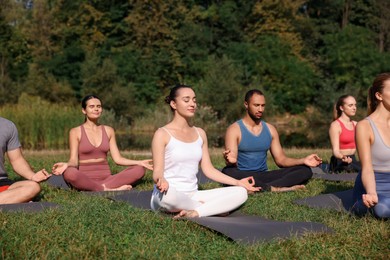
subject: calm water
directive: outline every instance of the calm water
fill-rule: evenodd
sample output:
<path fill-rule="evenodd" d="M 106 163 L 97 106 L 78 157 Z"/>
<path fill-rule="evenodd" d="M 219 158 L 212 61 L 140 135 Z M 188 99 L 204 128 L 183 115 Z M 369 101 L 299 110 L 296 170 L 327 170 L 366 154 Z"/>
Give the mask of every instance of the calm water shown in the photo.
<path fill-rule="evenodd" d="M 292 147 L 303 148 L 330 148 L 330 143 L 328 133 L 328 125 L 321 125 L 317 126 L 313 126 L 298 130 L 280 126 L 277 127 L 279 133 L 282 146 L 288 148 Z M 136 133 L 117 135 L 117 139 L 118 145 L 121 150 L 140 149 L 151 149 L 151 143 L 154 132 L 144 132 L 140 133 Z M 223 147 L 224 143 L 224 131 L 218 132 L 212 132 L 208 131 L 209 147 Z"/>

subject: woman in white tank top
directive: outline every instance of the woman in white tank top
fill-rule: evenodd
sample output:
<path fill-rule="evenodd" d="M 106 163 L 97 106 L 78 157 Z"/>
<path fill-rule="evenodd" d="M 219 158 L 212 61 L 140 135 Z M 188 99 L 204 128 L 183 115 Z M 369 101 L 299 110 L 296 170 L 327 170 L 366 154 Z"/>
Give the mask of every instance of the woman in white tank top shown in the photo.
<path fill-rule="evenodd" d="M 166 102 L 169 104 L 174 115 L 172 121 L 155 132 L 152 143 L 153 165 L 154 163 L 153 178 L 155 184 L 153 194 L 151 200 L 151 206 L 153 210 L 160 210 L 168 212 L 177 212 L 176 217 L 202 217 L 227 213 L 241 206 L 247 200 L 247 191 L 258 191 L 259 189 L 254 187 L 254 182 L 253 178 L 246 178 L 241 180 L 237 180 L 225 175 L 213 167 L 209 156 L 206 133 L 202 129 L 194 127 L 190 123 L 191 118 L 195 115 L 197 105 L 194 91 L 188 86 L 182 85 L 178 85 L 171 89 L 170 95 L 166 98 Z M 205 175 L 212 180 L 222 183 L 235 186 L 199 191 L 197 184 L 197 173 L 199 169 L 199 162 Z"/>

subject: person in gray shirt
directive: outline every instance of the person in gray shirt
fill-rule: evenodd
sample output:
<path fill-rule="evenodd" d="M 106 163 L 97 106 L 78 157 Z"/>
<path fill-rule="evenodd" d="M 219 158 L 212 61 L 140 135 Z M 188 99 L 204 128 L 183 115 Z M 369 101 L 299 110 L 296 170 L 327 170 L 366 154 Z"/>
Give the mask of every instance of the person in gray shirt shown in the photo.
<path fill-rule="evenodd" d="M 45 180 L 51 176 L 45 169 L 43 169 L 35 173 L 23 156 L 21 149 L 21 145 L 18 138 L 18 132 L 14 123 L 4 118 L 0 117 L 0 204 L 8 204 L 28 202 L 38 195 L 41 189 L 39 183 L 40 182 Z M 8 179 L 8 175 L 5 168 L 5 156 L 6 154 L 14 171 L 21 176 L 27 180 L 14 182 L 13 180 Z"/>

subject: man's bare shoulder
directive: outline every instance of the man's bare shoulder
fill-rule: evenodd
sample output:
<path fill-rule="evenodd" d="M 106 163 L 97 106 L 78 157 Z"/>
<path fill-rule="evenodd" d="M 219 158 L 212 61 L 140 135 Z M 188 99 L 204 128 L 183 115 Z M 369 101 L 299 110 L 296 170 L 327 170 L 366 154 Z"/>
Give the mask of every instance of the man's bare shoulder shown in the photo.
<path fill-rule="evenodd" d="M 236 122 L 234 122 L 234 123 L 230 125 L 227 129 L 226 134 L 229 135 L 227 134 L 232 135 L 239 134 L 240 132 L 240 128 L 238 123 Z"/>
<path fill-rule="evenodd" d="M 273 133 L 277 133 L 277 130 L 275 126 L 267 122 L 265 122 L 265 123 L 272 134 Z"/>

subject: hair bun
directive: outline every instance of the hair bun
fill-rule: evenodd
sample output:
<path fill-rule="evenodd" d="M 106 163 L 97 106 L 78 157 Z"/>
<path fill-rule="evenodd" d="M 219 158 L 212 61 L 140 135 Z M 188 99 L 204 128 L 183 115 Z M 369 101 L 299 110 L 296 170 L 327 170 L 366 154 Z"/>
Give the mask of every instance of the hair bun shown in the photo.
<path fill-rule="evenodd" d="M 165 97 L 165 102 L 168 104 L 170 104 L 171 99 L 169 95 Z"/>

